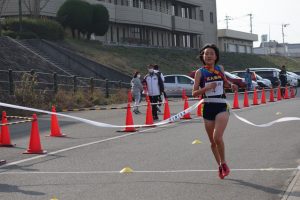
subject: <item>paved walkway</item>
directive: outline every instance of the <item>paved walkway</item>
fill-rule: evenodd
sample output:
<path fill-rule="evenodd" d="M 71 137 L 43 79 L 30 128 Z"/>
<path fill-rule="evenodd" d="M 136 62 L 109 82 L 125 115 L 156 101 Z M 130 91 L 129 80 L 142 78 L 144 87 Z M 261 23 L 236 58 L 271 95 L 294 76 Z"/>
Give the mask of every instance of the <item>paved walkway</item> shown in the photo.
<path fill-rule="evenodd" d="M 283 197 L 281 200 L 300 200 L 300 166 L 298 166 L 298 170 L 299 169 L 295 177 L 294 177 Z"/>

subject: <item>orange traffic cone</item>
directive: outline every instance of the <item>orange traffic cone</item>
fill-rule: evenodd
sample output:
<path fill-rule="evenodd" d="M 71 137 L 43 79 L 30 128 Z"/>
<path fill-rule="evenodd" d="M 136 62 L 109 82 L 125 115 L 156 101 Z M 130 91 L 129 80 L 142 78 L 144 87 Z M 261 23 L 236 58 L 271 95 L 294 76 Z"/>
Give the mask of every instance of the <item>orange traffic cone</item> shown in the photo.
<path fill-rule="evenodd" d="M 249 107 L 248 93 L 246 89 L 245 91 L 244 96 L 244 107 Z"/>
<path fill-rule="evenodd" d="M 262 89 L 262 93 L 261 100 L 261 104 L 266 104 L 266 100 L 265 91 L 263 87 Z"/>
<path fill-rule="evenodd" d="M 26 152 L 23 153 L 26 154 L 44 154 L 47 152 L 43 150 L 42 149 L 40 139 L 39 132 L 38 123 L 36 114 L 33 114 L 33 119 L 32 123 L 30 139 L 29 146 Z"/>
<path fill-rule="evenodd" d="M 281 90 L 280 86 L 278 86 L 277 95 L 277 101 L 281 100 L 282 99 L 281 94 Z"/>
<path fill-rule="evenodd" d="M 253 99 L 253 105 L 259 105 L 258 100 L 256 88 L 254 88 Z"/>
<path fill-rule="evenodd" d="M 295 98 L 294 88 L 292 87 L 290 88 L 291 98 Z"/>
<path fill-rule="evenodd" d="M 61 133 L 61 131 L 58 121 L 57 116 L 56 114 L 52 114 L 51 117 L 51 132 L 49 136 L 54 137 L 65 137 L 66 135 Z M 52 106 L 52 112 L 55 113 L 56 113 L 56 109 L 55 106 Z"/>
<path fill-rule="evenodd" d="M 128 92 L 128 103 L 132 103 L 132 94 L 130 89 Z"/>
<path fill-rule="evenodd" d="M 171 117 L 170 110 L 167 98 L 165 98 L 164 111 L 164 115 L 163 120 L 165 120 Z"/>
<path fill-rule="evenodd" d="M 289 99 L 289 94 L 287 86 L 285 88 L 285 92 L 284 99 Z"/>
<path fill-rule="evenodd" d="M 270 93 L 270 98 L 269 102 L 274 102 L 275 101 L 274 98 L 274 92 L 273 88 L 271 88 Z"/>
<path fill-rule="evenodd" d="M 147 104 L 146 116 L 146 120 L 145 124 L 148 125 L 153 125 L 153 121 L 152 110 L 151 105 L 149 100 L 148 99 Z"/>
<path fill-rule="evenodd" d="M 182 89 L 182 98 L 184 101 L 186 97 L 186 93 L 185 89 Z"/>
<path fill-rule="evenodd" d="M 121 132 L 133 132 L 138 131 L 133 127 L 132 126 L 134 125 L 133 118 L 132 114 L 131 109 L 130 103 L 128 101 L 126 115 L 126 120 L 125 122 L 126 126 L 124 130 Z"/>
<path fill-rule="evenodd" d="M 185 110 L 189 108 L 189 104 L 188 103 L 187 97 L 185 97 L 184 106 L 184 110 Z M 190 115 L 190 113 L 186 113 L 181 119 L 192 119 Z"/>
<path fill-rule="evenodd" d="M 1 131 L 0 146 L 5 147 L 12 147 L 15 146 L 11 144 L 11 142 L 9 130 L 8 125 L 2 125 L 1 127 Z M 8 123 L 6 113 L 4 110 L 2 113 L 2 124 L 6 124 Z"/>
<path fill-rule="evenodd" d="M 202 116 L 202 103 L 200 104 L 199 105 L 197 109 L 197 116 Z M 201 101 L 202 97 L 201 99 L 201 95 L 199 98 L 199 101 Z"/>
<path fill-rule="evenodd" d="M 234 98 L 233 106 L 232 109 L 240 109 L 239 106 L 238 97 L 238 93 L 239 92 L 235 91 Z"/>

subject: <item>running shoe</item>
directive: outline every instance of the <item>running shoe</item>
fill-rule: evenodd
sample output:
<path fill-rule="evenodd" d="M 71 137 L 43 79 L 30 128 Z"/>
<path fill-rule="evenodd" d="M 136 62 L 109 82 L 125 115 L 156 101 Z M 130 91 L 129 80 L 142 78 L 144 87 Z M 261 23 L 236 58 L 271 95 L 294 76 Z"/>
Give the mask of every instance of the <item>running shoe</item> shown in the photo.
<path fill-rule="evenodd" d="M 224 179 L 223 173 L 223 169 L 222 166 L 219 166 L 219 177 L 220 179 Z"/>
<path fill-rule="evenodd" d="M 222 173 L 223 177 L 228 176 L 230 172 L 230 170 L 226 163 L 222 163 L 224 164 L 221 164 L 222 169 Z"/>

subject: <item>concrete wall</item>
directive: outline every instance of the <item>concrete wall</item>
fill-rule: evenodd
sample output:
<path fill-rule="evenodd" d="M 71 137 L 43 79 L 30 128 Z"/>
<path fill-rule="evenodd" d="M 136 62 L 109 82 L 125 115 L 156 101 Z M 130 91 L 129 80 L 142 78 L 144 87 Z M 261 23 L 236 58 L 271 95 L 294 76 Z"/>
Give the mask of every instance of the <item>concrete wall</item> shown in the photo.
<path fill-rule="evenodd" d="M 203 43 L 212 43 L 217 44 L 217 17 L 216 4 L 216 0 L 202 0 L 203 4 L 204 5 L 200 8 L 203 8 L 204 12 L 204 32 L 202 40 L 203 40 Z M 213 23 L 210 22 L 210 13 L 214 14 L 213 15 Z"/>
<path fill-rule="evenodd" d="M 122 81 L 126 82 L 130 81 L 130 77 L 120 72 L 102 65 L 98 63 L 91 60 L 87 59 L 80 55 L 74 53 L 66 49 L 60 47 L 54 43 L 43 40 L 39 41 L 40 40 L 31 40 L 30 43 L 34 43 L 41 49 L 51 57 L 53 57 L 65 65 L 69 67 L 69 69 L 78 74 L 81 76 L 88 77 L 96 77 L 104 79 L 107 79 L 111 81 Z"/>

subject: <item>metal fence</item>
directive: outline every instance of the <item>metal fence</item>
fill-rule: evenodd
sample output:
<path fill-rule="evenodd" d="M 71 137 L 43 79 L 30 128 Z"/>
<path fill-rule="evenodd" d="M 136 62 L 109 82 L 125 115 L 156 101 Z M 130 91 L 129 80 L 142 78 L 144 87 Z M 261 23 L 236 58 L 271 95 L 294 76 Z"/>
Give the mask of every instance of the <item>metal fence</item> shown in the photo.
<path fill-rule="evenodd" d="M 30 84 L 32 86 L 32 90 L 39 90 L 45 92 L 51 92 L 55 94 L 60 90 L 71 91 L 75 93 L 79 90 L 88 90 L 92 95 L 97 89 L 104 93 L 107 98 L 109 95 L 114 93 L 121 89 L 126 89 L 130 88 L 130 83 L 119 81 L 114 81 L 99 79 L 91 77 L 91 78 L 82 77 L 74 75 L 75 76 L 60 75 L 56 73 L 50 73 L 36 72 L 35 70 L 27 71 L 14 71 L 10 69 L 8 70 L 0 70 L 0 89 L 1 93 L 5 92 L 11 95 L 15 95 L 15 88 L 22 88 L 26 87 L 26 84 Z"/>

